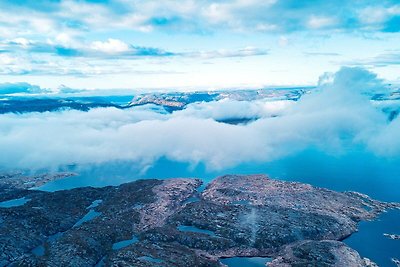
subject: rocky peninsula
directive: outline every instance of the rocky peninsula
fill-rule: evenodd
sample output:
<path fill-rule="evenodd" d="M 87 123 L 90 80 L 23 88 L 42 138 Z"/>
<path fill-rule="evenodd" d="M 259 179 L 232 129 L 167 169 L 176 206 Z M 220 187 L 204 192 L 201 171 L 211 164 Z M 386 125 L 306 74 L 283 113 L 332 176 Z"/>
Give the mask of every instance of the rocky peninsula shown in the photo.
<path fill-rule="evenodd" d="M 19 183 L 5 176 L 0 179 L 0 203 L 20 199 L 26 200 L 18 205 L 0 206 L 0 266 L 224 266 L 220 259 L 232 257 L 267 257 L 272 259 L 267 266 L 375 266 L 373 262 L 363 258 L 354 250 L 340 241 L 357 231 L 359 221 L 375 219 L 384 210 L 400 207 L 398 203 L 387 203 L 374 200 L 365 195 L 353 192 L 341 193 L 300 183 L 278 181 L 263 175 L 227 175 L 214 179 L 203 191 L 198 190 L 202 183 L 199 179 L 180 178 L 164 180 L 141 180 L 125 184 L 100 188 L 87 187 L 53 192 L 46 192 L 29 189 L 25 183 Z M 52 177 L 60 178 L 67 174 Z"/>

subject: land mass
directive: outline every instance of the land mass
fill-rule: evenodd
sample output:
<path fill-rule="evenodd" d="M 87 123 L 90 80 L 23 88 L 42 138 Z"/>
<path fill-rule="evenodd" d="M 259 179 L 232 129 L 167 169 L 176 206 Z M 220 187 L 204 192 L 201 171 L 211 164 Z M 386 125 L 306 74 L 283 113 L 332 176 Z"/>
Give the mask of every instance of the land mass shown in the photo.
<path fill-rule="evenodd" d="M 227 175 L 214 179 L 203 191 L 199 190 L 202 183 L 199 179 L 180 178 L 164 180 L 141 180 L 125 184 L 100 188 L 87 187 L 53 192 L 44 192 L 25 188 L 27 184 L 10 183 L 11 177 L 0 179 L 1 202 L 24 199 L 23 204 L 0 208 L 0 266 L 211 266 L 224 266 L 220 259 L 232 257 L 267 257 L 272 259 L 267 266 L 375 266 L 373 262 L 363 258 L 354 250 L 348 247 L 341 241 L 356 231 L 360 221 L 374 219 L 385 210 L 400 207 L 398 203 L 387 203 L 374 200 L 365 195 L 353 192 L 341 193 L 300 183 L 278 181 L 263 175 Z"/>

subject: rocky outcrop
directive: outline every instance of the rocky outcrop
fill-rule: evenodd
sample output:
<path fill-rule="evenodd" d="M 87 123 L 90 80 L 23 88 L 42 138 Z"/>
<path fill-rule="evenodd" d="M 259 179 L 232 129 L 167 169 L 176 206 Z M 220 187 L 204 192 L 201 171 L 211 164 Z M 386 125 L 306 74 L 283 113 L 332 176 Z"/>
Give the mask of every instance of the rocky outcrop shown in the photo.
<path fill-rule="evenodd" d="M 397 258 L 392 258 L 392 262 L 397 266 L 400 266 L 400 260 L 396 259 Z"/>
<path fill-rule="evenodd" d="M 170 179 L 165 181 L 160 185 L 155 186 L 152 190 L 153 194 L 157 196 L 156 200 L 153 202 L 140 208 L 140 222 L 137 228 L 141 231 L 164 225 L 167 218 L 176 212 L 182 209 L 182 202 L 191 197 L 199 186 L 201 185 L 201 181 L 197 179 Z"/>
<path fill-rule="evenodd" d="M 386 209 L 398 207 L 398 204 L 375 201 L 364 195 L 352 192 L 340 193 L 304 184 L 274 180 L 262 175 L 251 175 L 247 176 L 227 175 L 213 180 L 202 193 L 196 190 L 202 181 L 195 179 L 142 180 L 117 186 L 98 188 L 87 187 L 50 193 L 18 188 L 13 195 L 9 186 L 3 200 L 9 200 L 14 196 L 30 198 L 25 204 L 9 208 L 0 208 L 0 266 L 10 265 L 19 266 L 157 266 L 221 266 L 220 258 L 239 256 L 246 257 L 268 257 L 275 258 L 269 266 L 301 266 L 321 262 L 325 266 L 373 266 L 340 241 L 355 232 L 359 221 L 372 219 Z"/>
<path fill-rule="evenodd" d="M 281 253 L 282 256 L 279 256 L 266 266 L 271 267 L 305 266 L 335 266 L 339 267 L 344 266 L 349 267 L 368 266 L 373 267 L 378 266 L 367 259 L 362 259 L 356 251 L 346 246 L 344 243 L 330 240 L 316 241 L 311 241 L 302 241 L 292 245 L 287 246 Z"/>
<path fill-rule="evenodd" d="M 384 233 L 383 235 L 388 238 L 394 240 L 400 240 L 400 235 L 396 234 L 390 234 Z"/>

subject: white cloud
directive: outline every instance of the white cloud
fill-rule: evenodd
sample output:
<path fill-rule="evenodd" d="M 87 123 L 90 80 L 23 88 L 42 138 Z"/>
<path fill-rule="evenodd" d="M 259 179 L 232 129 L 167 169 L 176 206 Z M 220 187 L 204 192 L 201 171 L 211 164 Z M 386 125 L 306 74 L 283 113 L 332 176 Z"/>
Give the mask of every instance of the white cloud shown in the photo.
<path fill-rule="evenodd" d="M 388 7 L 376 6 L 372 6 L 366 7 L 362 9 L 358 12 L 358 14 L 360 21 L 366 24 L 371 24 L 381 26 L 381 24 L 389 19 L 393 16 L 395 16 L 400 15 L 400 5 L 396 5 Z"/>
<path fill-rule="evenodd" d="M 187 53 L 182 55 L 187 55 L 193 57 L 198 57 L 206 59 L 218 58 L 239 57 L 259 56 L 268 54 L 268 50 L 266 49 L 258 48 L 249 46 L 247 47 L 242 48 L 235 50 L 231 50 L 223 49 L 212 51 L 204 51 Z"/>
<path fill-rule="evenodd" d="M 130 49 L 129 45 L 122 41 L 117 39 L 108 39 L 108 40 L 104 42 L 98 41 L 93 42 L 91 46 L 91 49 L 102 52 L 112 54 L 117 53 L 121 53 L 129 51 Z"/>
<path fill-rule="evenodd" d="M 315 29 L 319 29 L 327 27 L 332 26 L 335 24 L 335 20 L 333 18 L 329 17 L 319 16 L 314 16 L 314 15 L 310 17 L 307 23 L 310 28 Z"/>
<path fill-rule="evenodd" d="M 255 26 L 255 28 L 256 30 L 262 32 L 272 32 L 278 30 L 278 26 L 276 24 L 260 23 Z"/>
<path fill-rule="evenodd" d="M 33 42 L 25 38 L 20 37 L 18 38 L 17 38 L 11 41 L 13 42 L 24 47 L 26 47 L 32 43 Z"/>
<path fill-rule="evenodd" d="M 270 161 L 290 155 L 311 147 L 316 147 L 328 153 L 345 153 L 346 150 L 361 146 L 381 156 L 400 157 L 400 144 L 397 137 L 400 132 L 400 118 L 388 122 L 385 114 L 370 103 L 369 98 L 366 94 L 381 90 L 384 86 L 376 76 L 364 70 L 346 68 L 333 75 L 330 83 L 324 83 L 319 89 L 307 95 L 297 102 L 267 102 L 259 101 L 249 102 L 227 101 L 193 104 L 185 110 L 167 116 L 142 107 L 137 109 L 119 110 L 112 108 L 90 110 L 89 112 L 69 111 L 49 113 L 10 114 L 0 115 L 0 146 L 4 152 L 0 154 L 0 166 L 34 168 L 49 167 L 75 163 L 99 163 L 114 160 L 130 160 L 147 165 L 164 156 L 170 159 L 195 164 L 203 161 L 209 168 L 218 169 L 236 165 L 245 162 L 257 162 Z M 258 121 L 245 125 L 235 126 L 217 122 L 213 119 L 230 118 L 249 116 L 262 117 Z"/>
<path fill-rule="evenodd" d="M 187 106 L 187 108 L 172 115 L 174 117 L 179 117 L 183 116 L 188 117 L 202 118 L 206 119 L 211 118 L 217 120 L 221 120 L 235 118 L 269 118 L 273 116 L 282 115 L 289 106 L 294 105 L 294 102 L 289 100 L 272 101 L 264 100 L 242 101 L 227 99 L 222 99 L 222 100 L 210 102 L 205 102 L 195 103 Z"/>
<path fill-rule="evenodd" d="M 9 65 L 15 62 L 16 62 L 17 59 L 6 54 L 0 54 L 0 61 L 2 65 Z"/>

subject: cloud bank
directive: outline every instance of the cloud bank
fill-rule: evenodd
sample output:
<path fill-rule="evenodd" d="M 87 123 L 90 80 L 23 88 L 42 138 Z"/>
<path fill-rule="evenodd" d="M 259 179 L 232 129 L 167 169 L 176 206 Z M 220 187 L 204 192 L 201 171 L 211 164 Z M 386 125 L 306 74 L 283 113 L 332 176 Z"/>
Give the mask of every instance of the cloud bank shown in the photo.
<path fill-rule="evenodd" d="M 220 169 L 248 162 L 264 162 L 271 161 L 295 154 L 309 148 L 316 148 L 327 153 L 340 154 L 358 147 L 382 157 L 400 157 L 400 117 L 388 122 L 386 114 L 371 104 L 370 94 L 386 90 L 385 84 L 372 73 L 360 68 L 343 68 L 335 74 L 325 75 L 317 89 L 296 102 L 288 101 L 269 102 L 265 101 L 225 101 L 191 104 L 186 109 L 169 114 L 161 114 L 146 107 L 121 110 L 110 108 L 93 109 L 88 112 L 68 111 L 48 113 L 8 114 L 0 115 L 0 166 L 4 168 L 28 168 L 33 169 L 48 168 L 71 164 L 101 163 L 116 160 L 128 160 L 147 166 L 161 157 L 165 157 L 171 160 L 196 164 L 201 162 L 211 169 Z M 231 125 L 220 123 L 214 120 L 233 117 L 258 117 L 262 119 L 246 125 Z"/>

